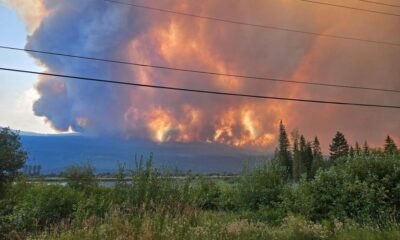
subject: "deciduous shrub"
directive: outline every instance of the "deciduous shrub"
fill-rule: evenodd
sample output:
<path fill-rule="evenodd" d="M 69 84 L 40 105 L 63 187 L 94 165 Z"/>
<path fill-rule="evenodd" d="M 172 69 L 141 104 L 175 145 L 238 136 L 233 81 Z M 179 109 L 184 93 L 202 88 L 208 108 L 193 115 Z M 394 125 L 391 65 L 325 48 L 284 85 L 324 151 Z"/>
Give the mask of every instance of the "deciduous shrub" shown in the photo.
<path fill-rule="evenodd" d="M 281 195 L 284 189 L 286 181 L 286 173 L 285 169 L 280 166 L 276 164 L 267 162 L 260 165 L 254 168 L 253 170 L 243 173 L 243 175 L 239 182 L 237 190 L 237 203 L 241 208 L 252 210 L 256 210 L 260 208 L 260 206 L 269 206 L 274 207 L 278 205 L 281 201 Z"/>
<path fill-rule="evenodd" d="M 314 210 L 310 213 L 310 217 L 315 220 L 330 219 L 344 219 L 349 218 L 359 222 L 379 222 L 383 224 L 387 221 L 400 220 L 398 210 L 400 207 L 399 203 L 400 189 L 400 160 L 382 155 L 375 155 L 368 157 L 358 157 L 346 161 L 340 165 L 336 165 L 327 170 L 319 172 L 314 180 L 310 182 L 310 193 L 314 201 L 313 206 Z"/>
<path fill-rule="evenodd" d="M 16 230 L 27 231 L 35 231 L 59 222 L 62 220 L 67 220 L 71 217 L 79 202 L 83 197 L 82 193 L 72 189 L 57 185 L 43 186 L 45 185 L 39 185 L 35 186 L 31 186 L 21 197 L 14 208 L 11 218 L 11 222 Z"/>
<path fill-rule="evenodd" d="M 94 174 L 94 169 L 90 163 L 86 163 L 88 164 L 80 165 L 76 165 L 68 167 L 63 173 L 62 175 L 66 178 L 67 182 L 67 185 L 72 188 L 78 190 L 84 190 L 87 192 L 94 188 L 97 184 L 96 185 L 96 180 Z"/>

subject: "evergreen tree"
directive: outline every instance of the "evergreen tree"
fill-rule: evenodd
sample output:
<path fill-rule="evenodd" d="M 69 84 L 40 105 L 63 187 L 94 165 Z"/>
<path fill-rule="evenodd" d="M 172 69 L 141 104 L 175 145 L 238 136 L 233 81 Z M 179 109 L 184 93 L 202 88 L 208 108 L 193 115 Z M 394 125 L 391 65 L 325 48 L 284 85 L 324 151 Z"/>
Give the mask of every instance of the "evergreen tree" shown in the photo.
<path fill-rule="evenodd" d="M 310 149 L 308 149 L 308 144 L 306 141 L 305 137 L 302 135 L 300 137 L 300 148 L 299 146 L 300 152 L 300 161 L 299 165 L 300 169 L 300 175 L 306 173 L 307 177 L 310 177 L 311 175 L 312 155 L 311 144 L 310 147 L 309 145 Z"/>
<path fill-rule="evenodd" d="M 299 135 L 297 131 L 291 134 L 294 142 L 293 147 L 293 177 L 295 180 L 299 180 L 302 174 L 306 174 L 307 178 L 311 178 L 313 176 L 312 172 L 313 156 L 313 151 L 311 145 L 311 143 L 307 143 L 305 138 L 302 134 L 299 139 Z"/>
<path fill-rule="evenodd" d="M 313 166 L 313 155 L 312 146 L 310 142 L 307 142 L 304 157 L 305 155 L 304 163 L 306 170 L 308 180 L 314 177 L 312 166 Z"/>
<path fill-rule="evenodd" d="M 366 157 L 367 156 L 371 153 L 370 152 L 369 146 L 366 140 L 364 143 L 363 149 L 363 153 Z"/>
<path fill-rule="evenodd" d="M 293 147 L 293 160 L 292 175 L 295 180 L 301 179 L 300 178 L 300 177 L 302 173 L 301 158 L 301 152 L 299 148 L 299 140 L 298 133 L 299 132 L 295 131 L 292 133 Z"/>
<path fill-rule="evenodd" d="M 304 160 L 305 155 L 304 157 L 304 154 L 306 150 L 306 141 L 304 136 L 302 134 L 300 137 L 300 151 L 303 155 L 302 157 Z"/>
<path fill-rule="evenodd" d="M 313 142 L 312 147 L 313 160 L 312 167 L 312 176 L 313 178 L 318 170 L 318 169 L 323 168 L 324 164 L 322 152 L 320 145 L 320 143 L 318 137 L 316 136 Z"/>
<path fill-rule="evenodd" d="M 358 141 L 356 141 L 355 146 L 355 150 L 354 151 L 356 156 L 360 156 L 362 152 L 360 145 L 359 145 Z"/>
<path fill-rule="evenodd" d="M 285 166 L 288 176 L 290 176 L 292 172 L 292 159 L 290 151 L 290 144 L 288 136 L 284 125 L 282 121 L 280 122 L 279 135 L 279 139 L 278 158 L 279 162 L 284 168 Z"/>
<path fill-rule="evenodd" d="M 316 136 L 313 142 L 312 148 L 313 152 L 313 158 L 316 159 L 323 159 L 322 151 L 320 145 L 320 143 L 318 137 Z"/>
<path fill-rule="evenodd" d="M 387 154 L 392 155 L 396 153 L 397 153 L 398 150 L 396 145 L 393 139 L 389 136 L 388 135 L 385 141 L 384 152 Z"/>
<path fill-rule="evenodd" d="M 355 148 L 354 150 L 353 146 L 350 146 L 349 152 L 349 156 L 353 159 L 355 156 Z"/>
<path fill-rule="evenodd" d="M 330 160 L 333 161 L 341 157 L 345 157 L 349 155 L 349 146 L 345 137 L 341 132 L 337 132 L 335 136 L 332 141 L 332 143 L 330 146 Z"/>

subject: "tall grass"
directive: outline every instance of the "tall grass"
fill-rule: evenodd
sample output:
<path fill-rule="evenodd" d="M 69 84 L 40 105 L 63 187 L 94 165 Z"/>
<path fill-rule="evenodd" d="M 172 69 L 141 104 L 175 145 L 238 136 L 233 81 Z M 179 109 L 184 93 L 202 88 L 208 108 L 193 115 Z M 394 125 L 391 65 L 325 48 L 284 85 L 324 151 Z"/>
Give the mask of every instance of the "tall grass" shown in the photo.
<path fill-rule="evenodd" d="M 400 161 L 393 158 L 375 157 L 345 161 L 339 166 L 335 166 L 319 171 L 314 179 L 303 179 L 295 183 L 285 180 L 285 171 L 279 166 L 272 163 L 264 163 L 250 170 L 245 171 L 237 181 L 233 182 L 191 176 L 177 180 L 153 167 L 151 155 L 145 162 L 141 157 L 133 171 L 128 171 L 120 165 L 117 184 L 113 187 L 102 187 L 93 183 L 93 172 L 76 168 L 71 173 L 68 186 L 33 184 L 20 181 L 11 188 L 6 198 L 0 200 L 0 235 L 6 239 L 362 239 L 400 239 L 400 227 L 397 214 L 400 179 Z M 125 176 L 130 176 L 133 184 L 126 184 Z"/>

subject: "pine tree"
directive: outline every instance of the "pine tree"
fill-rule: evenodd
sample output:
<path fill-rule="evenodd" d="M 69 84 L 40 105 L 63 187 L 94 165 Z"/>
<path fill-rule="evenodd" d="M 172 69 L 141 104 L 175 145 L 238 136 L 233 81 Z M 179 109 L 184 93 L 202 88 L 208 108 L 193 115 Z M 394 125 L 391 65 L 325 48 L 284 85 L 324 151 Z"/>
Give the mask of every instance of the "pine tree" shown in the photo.
<path fill-rule="evenodd" d="M 343 157 L 347 157 L 349 154 L 349 146 L 345 137 L 341 132 L 337 132 L 335 136 L 332 141 L 332 143 L 330 146 L 330 160 L 333 161 L 334 161 L 339 158 Z"/>
<path fill-rule="evenodd" d="M 392 155 L 396 153 L 397 153 L 398 150 L 396 145 L 393 139 L 389 136 L 388 135 L 385 141 L 385 143 L 384 150 L 386 154 Z"/>
<path fill-rule="evenodd" d="M 306 141 L 304 136 L 302 134 L 300 137 L 300 150 L 303 155 L 305 152 L 306 146 Z M 305 156 L 301 156 L 303 157 Z"/>
<path fill-rule="evenodd" d="M 298 133 L 299 132 L 295 131 L 292 133 L 293 147 L 293 160 L 292 173 L 293 179 L 297 180 L 300 179 L 301 173 L 302 175 L 301 157 L 301 153 L 299 147 L 299 140 Z"/>
<path fill-rule="evenodd" d="M 312 156 L 311 144 L 310 147 L 310 151 L 309 153 L 308 144 L 304 136 L 302 134 L 300 137 L 300 160 L 299 164 L 300 170 L 300 175 L 306 173 L 306 174 L 308 178 L 311 174 Z"/>
<path fill-rule="evenodd" d="M 279 130 L 280 132 L 279 139 L 278 158 L 279 162 L 282 166 L 286 168 L 288 176 L 291 176 L 292 170 L 292 159 L 290 151 L 290 144 L 288 136 L 284 125 L 282 121 L 281 120 Z"/>
<path fill-rule="evenodd" d="M 355 151 L 353 147 L 354 146 L 350 146 L 349 152 L 349 156 L 353 159 L 355 156 Z"/>
<path fill-rule="evenodd" d="M 355 155 L 358 156 L 360 156 L 362 152 L 361 148 L 358 142 L 359 141 L 356 141 L 355 145 L 355 149 L 354 152 L 355 150 Z"/>
<path fill-rule="evenodd" d="M 366 140 L 364 143 L 363 149 L 363 153 L 365 156 L 369 156 L 370 152 L 369 146 Z"/>
<path fill-rule="evenodd" d="M 306 174 L 307 178 L 311 178 L 313 176 L 312 171 L 313 157 L 313 153 L 311 145 L 311 143 L 307 143 L 305 138 L 302 134 L 299 139 L 299 135 L 297 131 L 292 132 L 292 138 L 294 142 L 293 147 L 293 177 L 295 180 L 299 180 L 302 175 Z"/>
<path fill-rule="evenodd" d="M 313 158 L 316 159 L 318 158 L 323 159 L 322 151 L 321 149 L 319 140 L 317 136 L 316 136 L 313 142 L 312 148 L 313 152 Z"/>
<path fill-rule="evenodd" d="M 306 167 L 307 178 L 310 179 L 314 177 L 312 166 L 313 166 L 313 155 L 312 146 L 310 142 L 307 142 L 305 151 L 304 156 L 305 156 L 304 163 L 305 169 Z"/>
<path fill-rule="evenodd" d="M 319 140 L 317 136 L 316 136 L 313 142 L 312 147 L 313 160 L 312 169 L 312 177 L 314 177 L 318 169 L 323 168 L 324 164 L 324 162 Z"/>

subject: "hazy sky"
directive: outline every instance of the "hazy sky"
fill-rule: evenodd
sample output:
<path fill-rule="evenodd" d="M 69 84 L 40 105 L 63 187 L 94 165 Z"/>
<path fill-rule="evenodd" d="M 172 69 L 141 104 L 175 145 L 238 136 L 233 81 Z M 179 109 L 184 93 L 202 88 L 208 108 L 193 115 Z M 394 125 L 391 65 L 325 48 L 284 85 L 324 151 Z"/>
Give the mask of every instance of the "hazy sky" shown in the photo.
<path fill-rule="evenodd" d="M 81 55 L 201 70 L 325 83 L 400 89 L 400 47 L 322 37 L 234 25 L 127 7 L 102 1 L 54 0 L 0 0 L 9 4 L 13 10 L 0 4 L 0 44 Z M 276 142 L 278 122 L 282 119 L 288 126 L 289 131 L 296 128 L 309 139 L 319 135 L 325 148 L 337 130 L 344 132 L 351 142 L 368 140 L 372 145 L 380 145 L 388 133 L 397 140 L 400 135 L 400 110 L 347 107 L 271 101 L 263 101 L 112 86 L 66 80 L 0 72 L 1 83 L 0 108 L 0 125 L 25 130 L 42 132 L 61 131 L 75 131 L 90 135 L 117 135 L 128 138 L 143 137 L 159 142 L 170 141 L 188 142 L 192 141 L 215 142 L 241 146 L 249 145 L 273 148 Z M 34 54 L 32 59 L 25 54 L 1 50 L 0 65 L 25 69 L 38 69 L 33 60 L 44 70 L 59 73 L 179 87 L 246 93 L 272 96 L 396 105 L 400 105 L 400 94 L 315 87 L 300 85 L 270 83 L 245 79 L 199 75 L 84 61 Z M 224 1 L 206 0 L 202 1 L 178 0 L 152 1 L 136 1 L 145 5 L 221 18 L 341 36 L 400 43 L 400 17 L 365 12 L 307 3 L 299 0 L 230 0 L 229 12 Z M 395 13 L 395 9 L 369 4 L 356 0 L 334 0 L 336 4 Z"/>

